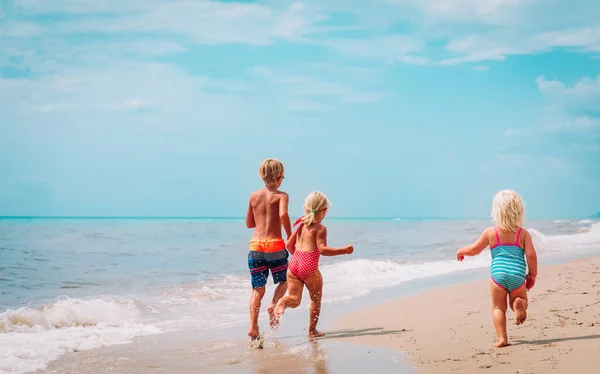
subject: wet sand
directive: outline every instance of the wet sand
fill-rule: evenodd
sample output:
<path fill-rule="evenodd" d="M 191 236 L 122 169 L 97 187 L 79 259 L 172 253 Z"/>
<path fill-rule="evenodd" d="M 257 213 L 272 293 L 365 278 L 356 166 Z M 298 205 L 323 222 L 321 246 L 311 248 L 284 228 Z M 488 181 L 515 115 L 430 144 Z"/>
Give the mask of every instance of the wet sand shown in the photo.
<path fill-rule="evenodd" d="M 347 336 L 338 340 L 371 346 L 389 348 L 406 353 L 406 357 L 419 373 L 549 373 L 596 373 L 600 371 L 600 256 L 561 264 L 541 267 L 536 285 L 529 293 L 530 303 L 527 320 L 524 325 L 516 326 L 513 312 L 509 309 L 507 314 L 509 339 L 513 345 L 503 348 L 494 348 L 496 336 L 491 317 L 491 304 L 489 294 L 489 280 L 438 288 L 415 296 L 345 314 L 334 324 L 334 328 L 345 329 L 379 329 L 382 335 Z"/>
<path fill-rule="evenodd" d="M 37 372 L 66 374 L 95 373 L 172 373 L 185 374 L 189 373 L 228 374 L 253 373 L 257 374 L 280 373 L 305 374 L 364 373 L 376 367 L 383 372 L 406 374 L 412 373 L 413 369 L 405 363 L 402 353 L 394 350 L 364 346 L 333 340 L 337 338 L 371 335 L 380 336 L 381 329 L 372 329 L 329 331 L 326 339 L 310 341 L 304 335 L 294 335 L 278 334 L 265 340 L 263 349 L 252 349 L 244 338 L 241 329 L 235 329 L 236 336 L 230 335 L 207 337 L 195 332 L 173 333 L 136 339 L 132 344 L 106 347 L 92 350 L 70 353 L 49 364 L 47 369 Z"/>

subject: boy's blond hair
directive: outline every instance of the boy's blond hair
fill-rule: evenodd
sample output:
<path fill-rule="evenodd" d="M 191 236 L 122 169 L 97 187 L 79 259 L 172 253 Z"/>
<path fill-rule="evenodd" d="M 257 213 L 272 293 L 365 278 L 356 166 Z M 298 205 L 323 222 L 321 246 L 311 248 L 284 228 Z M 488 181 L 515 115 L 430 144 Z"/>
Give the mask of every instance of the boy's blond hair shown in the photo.
<path fill-rule="evenodd" d="M 315 221 L 315 215 L 323 211 L 329 207 L 330 203 L 325 194 L 318 191 L 316 191 L 309 194 L 305 200 L 304 208 L 306 212 L 303 220 L 303 224 L 307 226 L 312 225 Z"/>
<path fill-rule="evenodd" d="M 492 206 L 491 215 L 495 222 L 497 227 L 509 232 L 516 232 L 523 226 L 524 208 L 524 204 L 522 198 L 517 192 L 510 190 L 502 190 L 495 195 Z"/>
<path fill-rule="evenodd" d="M 260 164 L 258 173 L 260 177 L 266 185 L 271 185 L 275 183 L 280 176 L 281 178 L 284 174 L 284 167 L 281 161 L 273 158 L 270 158 L 265 160 Z"/>

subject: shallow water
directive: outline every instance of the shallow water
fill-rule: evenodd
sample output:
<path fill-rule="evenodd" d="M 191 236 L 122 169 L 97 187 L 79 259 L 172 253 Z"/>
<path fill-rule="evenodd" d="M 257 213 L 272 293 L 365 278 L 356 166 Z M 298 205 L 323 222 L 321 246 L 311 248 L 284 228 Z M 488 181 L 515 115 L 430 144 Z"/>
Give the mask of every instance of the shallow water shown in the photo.
<path fill-rule="evenodd" d="M 0 363 L 0 372 L 23 372 L 37 369 L 66 352 L 127 342 L 136 337 L 193 328 L 210 335 L 211 331 L 234 324 L 246 324 L 250 284 L 246 259 L 248 242 L 251 232 L 245 228 L 243 220 L 73 219 L 0 219 L 0 312 Z M 403 284 L 410 288 L 416 281 L 489 266 L 489 252 L 461 263 L 456 262 L 454 255 L 457 248 L 474 240 L 489 223 L 483 221 L 425 220 L 327 220 L 331 245 L 355 244 L 355 252 L 350 256 L 322 257 L 321 268 L 325 281 L 324 302 L 330 304 L 371 293 L 377 289 Z M 529 222 L 526 226 L 532 233 L 541 261 L 568 255 L 585 255 L 600 247 L 600 224 L 591 220 Z"/>

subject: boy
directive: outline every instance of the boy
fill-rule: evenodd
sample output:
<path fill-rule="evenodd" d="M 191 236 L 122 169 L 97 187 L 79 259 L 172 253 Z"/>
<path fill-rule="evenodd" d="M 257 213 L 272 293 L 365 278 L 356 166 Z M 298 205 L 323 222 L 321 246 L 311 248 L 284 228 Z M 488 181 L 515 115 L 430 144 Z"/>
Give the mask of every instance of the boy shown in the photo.
<path fill-rule="evenodd" d="M 292 234 L 291 224 L 288 212 L 289 197 L 286 193 L 278 190 L 284 180 L 284 168 L 282 163 L 275 159 L 265 159 L 259 167 L 259 175 L 266 186 L 262 189 L 254 192 L 250 195 L 246 220 L 246 226 L 255 230 L 249 246 L 248 262 L 251 274 L 252 292 L 250 303 L 250 326 L 248 334 L 251 340 L 257 340 L 260 334 L 258 323 L 259 313 L 270 269 L 274 283 L 278 284 L 268 311 L 272 328 L 276 324 L 273 313 L 274 307 L 287 290 L 287 279 L 288 255 L 282 235 L 281 229 L 283 225 L 288 239 Z"/>

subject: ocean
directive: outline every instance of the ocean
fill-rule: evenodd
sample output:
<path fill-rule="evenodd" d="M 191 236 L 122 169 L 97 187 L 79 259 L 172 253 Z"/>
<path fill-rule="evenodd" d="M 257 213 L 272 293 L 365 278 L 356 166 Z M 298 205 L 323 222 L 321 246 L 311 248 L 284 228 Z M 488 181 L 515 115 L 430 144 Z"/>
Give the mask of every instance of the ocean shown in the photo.
<path fill-rule="evenodd" d="M 137 337 L 194 329 L 209 334 L 215 330 L 248 323 L 248 302 L 251 288 L 247 265 L 247 250 L 251 232 L 240 219 L 0 219 L 0 373 L 24 373 L 42 369 L 51 361 L 66 353 L 126 343 Z M 474 241 L 490 221 L 481 220 L 325 219 L 332 246 L 355 245 L 355 252 L 350 256 L 322 257 L 320 266 L 324 279 L 324 305 L 360 297 L 381 288 L 414 284 L 421 279 L 486 268 L 490 262 L 489 251 L 460 263 L 454 258 L 457 248 Z M 593 220 L 569 221 L 529 221 L 525 226 L 533 235 L 541 264 L 600 253 L 600 222 Z M 262 310 L 261 325 L 266 325 L 266 313 Z M 306 297 L 301 307 L 306 307 L 310 301 Z M 273 289 L 270 279 L 267 292 Z"/>

